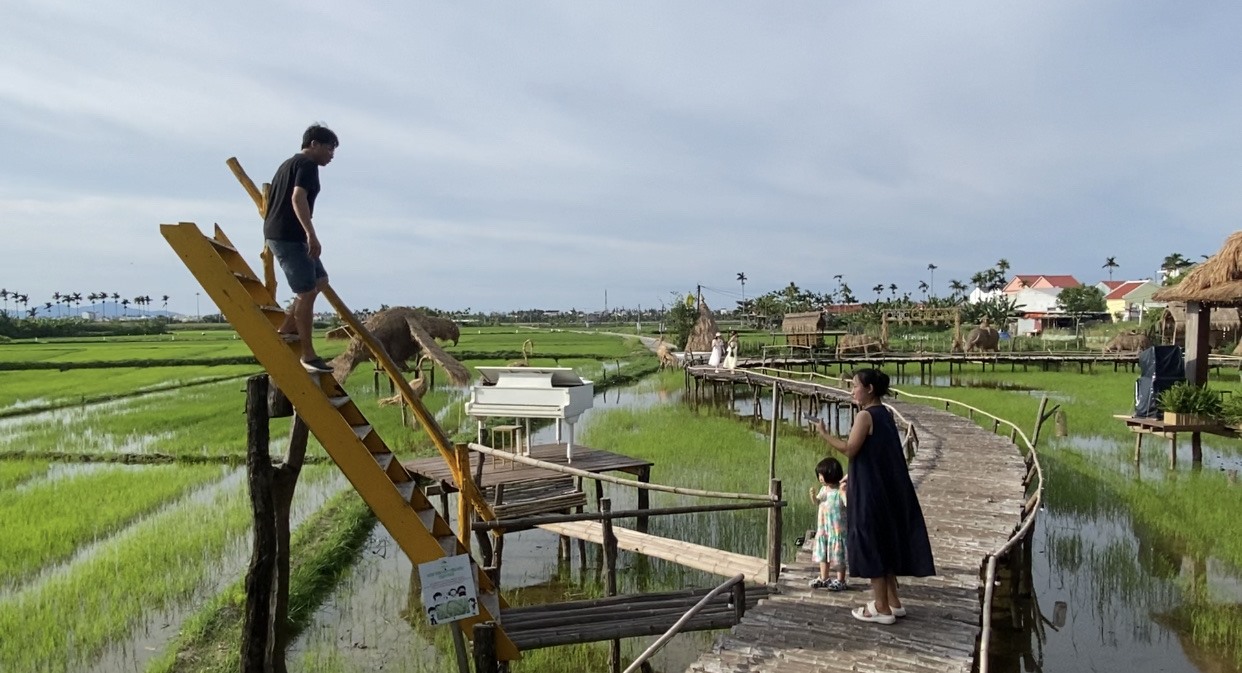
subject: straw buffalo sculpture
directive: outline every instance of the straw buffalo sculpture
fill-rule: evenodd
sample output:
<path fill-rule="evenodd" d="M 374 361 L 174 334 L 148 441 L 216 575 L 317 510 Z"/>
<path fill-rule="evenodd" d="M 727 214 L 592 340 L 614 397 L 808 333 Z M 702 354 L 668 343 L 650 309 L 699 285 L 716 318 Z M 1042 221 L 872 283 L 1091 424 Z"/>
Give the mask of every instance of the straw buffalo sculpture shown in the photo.
<path fill-rule="evenodd" d="M 964 352 L 969 353 L 973 351 L 980 352 L 987 351 L 994 352 L 998 351 L 999 343 L 999 333 L 997 329 L 989 325 L 985 322 L 971 330 L 965 341 Z"/>
<path fill-rule="evenodd" d="M 422 356 L 430 359 L 444 369 L 453 385 L 465 385 L 469 380 L 469 373 L 463 365 L 440 347 L 426 326 L 429 316 L 412 308 L 394 307 L 377 312 L 366 320 L 364 325 L 376 338 L 389 356 L 404 371 L 410 371 L 408 361 Z M 331 361 L 334 377 L 342 383 L 358 365 L 374 357 L 360 338 L 354 336 L 345 351 Z"/>
<path fill-rule="evenodd" d="M 846 353 L 856 351 L 862 351 L 864 355 L 869 355 L 872 351 L 879 352 L 883 350 L 883 344 L 875 337 L 864 334 L 846 334 L 839 336 L 836 348 L 836 354 L 838 357 Z"/>
<path fill-rule="evenodd" d="M 1152 346 L 1152 340 L 1147 334 L 1134 331 L 1130 331 L 1117 334 L 1104 346 L 1103 351 L 1105 353 L 1135 351 L 1141 351 Z"/>

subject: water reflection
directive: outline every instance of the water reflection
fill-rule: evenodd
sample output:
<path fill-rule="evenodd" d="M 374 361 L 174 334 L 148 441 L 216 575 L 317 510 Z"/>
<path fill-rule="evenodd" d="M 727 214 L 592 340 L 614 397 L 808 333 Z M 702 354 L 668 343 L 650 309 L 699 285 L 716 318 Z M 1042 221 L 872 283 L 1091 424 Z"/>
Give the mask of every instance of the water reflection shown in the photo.
<path fill-rule="evenodd" d="M 1203 671 L 1236 672 L 1240 670 L 1229 654 L 1194 644 L 1184 614 L 1190 604 L 1208 595 L 1213 604 L 1237 611 L 1242 595 L 1242 574 L 1215 558 L 1193 554 L 1184 543 L 1136 523 L 1107 486 L 1078 471 L 1058 470 L 1055 459 L 1047 460 L 1051 466 L 1046 508 L 1036 521 L 1031 568 L 1031 597 L 1017 601 L 1009 619 L 994 619 L 998 637 L 993 639 L 992 671 L 1066 671 L 1085 670 L 1105 672 L 1158 671 L 1180 672 Z M 1061 626 L 1057 618 L 1061 604 L 1066 618 Z"/>

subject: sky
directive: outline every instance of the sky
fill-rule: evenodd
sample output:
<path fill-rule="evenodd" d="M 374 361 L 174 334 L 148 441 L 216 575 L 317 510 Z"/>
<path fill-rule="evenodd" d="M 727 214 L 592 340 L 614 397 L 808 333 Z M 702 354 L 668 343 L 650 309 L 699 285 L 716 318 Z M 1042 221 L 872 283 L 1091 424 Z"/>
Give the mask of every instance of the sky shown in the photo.
<path fill-rule="evenodd" d="M 1242 213 L 1242 4 L 1229 2 L 876 2 L 329 2 L 321 0 L 189 3 L 147 0 L 0 0 L 6 31 L 0 46 L 0 286 L 46 302 L 53 292 L 104 291 L 170 297 L 168 309 L 193 314 L 198 286 L 158 232 L 162 222 L 218 223 L 257 268 L 262 221 L 224 162 L 235 155 L 257 184 L 297 150 L 306 125 L 323 121 L 342 139 L 334 161 L 322 170 L 315 219 L 333 286 L 355 308 L 402 305 L 481 310 L 655 307 L 702 284 L 709 305 L 730 308 L 744 291 L 748 298 L 793 284 L 819 292 L 835 289 L 837 273 L 865 300 L 878 282 L 917 295 L 920 280 L 938 293 L 1005 258 L 1015 274 L 1072 274 L 1088 284 L 1106 278 L 1105 258 L 1117 259 L 1116 279 L 1150 277 L 1170 252 L 1196 259 L 1217 250 Z"/>

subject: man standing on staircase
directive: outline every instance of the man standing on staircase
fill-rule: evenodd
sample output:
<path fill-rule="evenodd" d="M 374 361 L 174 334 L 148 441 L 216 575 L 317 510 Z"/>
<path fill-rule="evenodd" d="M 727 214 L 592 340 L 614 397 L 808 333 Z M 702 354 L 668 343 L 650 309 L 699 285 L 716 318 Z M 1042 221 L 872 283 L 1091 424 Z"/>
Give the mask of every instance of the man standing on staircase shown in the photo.
<path fill-rule="evenodd" d="M 316 123 L 305 130 L 302 140 L 301 151 L 280 165 L 272 179 L 263 231 L 266 245 L 272 252 L 285 274 L 290 288 L 296 295 L 283 323 L 278 330 L 287 342 L 300 342 L 302 366 L 309 372 L 327 373 L 333 370 L 314 350 L 312 335 L 314 303 L 323 283 L 329 279 L 320 258 L 321 246 L 312 222 L 315 201 L 320 189 L 318 169 L 331 162 L 339 142 L 335 132 Z"/>

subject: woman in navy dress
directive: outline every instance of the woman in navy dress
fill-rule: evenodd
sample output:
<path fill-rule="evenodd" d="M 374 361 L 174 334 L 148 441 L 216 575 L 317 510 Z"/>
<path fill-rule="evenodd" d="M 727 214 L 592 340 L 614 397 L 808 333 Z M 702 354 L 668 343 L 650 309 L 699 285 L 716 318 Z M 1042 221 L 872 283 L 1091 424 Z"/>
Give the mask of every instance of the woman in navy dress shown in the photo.
<path fill-rule="evenodd" d="M 831 436 L 821 419 L 815 428 L 831 447 L 843 453 L 849 459 L 847 489 L 847 556 L 850 575 L 870 579 L 874 601 L 852 611 L 858 620 L 890 625 L 907 613 L 898 596 L 897 576 L 925 577 L 936 574 L 925 522 L 909 473 L 900 436 L 891 413 L 881 402 L 889 390 L 889 377 L 875 368 L 856 371 L 852 383 L 851 397 L 858 408 L 848 439 Z"/>

